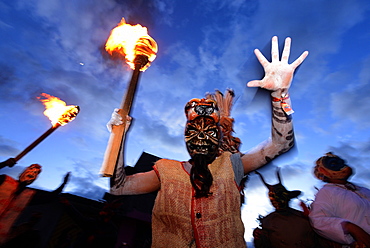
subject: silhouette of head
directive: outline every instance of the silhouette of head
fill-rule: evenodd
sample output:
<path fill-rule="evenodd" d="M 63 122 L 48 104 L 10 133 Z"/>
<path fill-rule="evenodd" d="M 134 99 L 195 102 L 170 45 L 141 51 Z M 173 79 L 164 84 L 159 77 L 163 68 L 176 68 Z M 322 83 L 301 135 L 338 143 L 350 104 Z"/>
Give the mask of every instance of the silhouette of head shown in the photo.
<path fill-rule="evenodd" d="M 264 179 L 262 175 L 257 171 L 254 172 L 259 175 L 262 181 L 268 189 L 269 190 L 268 194 L 272 205 L 273 205 L 276 210 L 284 210 L 288 208 L 289 208 L 289 203 L 292 198 L 294 198 L 298 197 L 301 193 L 299 190 L 289 191 L 282 185 L 280 174 L 280 168 L 277 168 L 277 169 L 276 173 L 279 180 L 279 183 L 274 185 L 267 184 Z"/>

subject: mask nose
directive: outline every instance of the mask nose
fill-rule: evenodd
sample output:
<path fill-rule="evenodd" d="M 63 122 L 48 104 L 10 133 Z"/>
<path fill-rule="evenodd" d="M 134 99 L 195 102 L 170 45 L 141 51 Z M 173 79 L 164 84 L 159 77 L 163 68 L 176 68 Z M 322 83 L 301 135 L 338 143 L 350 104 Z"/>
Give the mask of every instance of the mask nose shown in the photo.
<path fill-rule="evenodd" d="M 206 134 L 205 136 L 204 132 L 200 132 L 198 136 L 198 139 L 202 139 L 200 140 L 206 139 Z"/>

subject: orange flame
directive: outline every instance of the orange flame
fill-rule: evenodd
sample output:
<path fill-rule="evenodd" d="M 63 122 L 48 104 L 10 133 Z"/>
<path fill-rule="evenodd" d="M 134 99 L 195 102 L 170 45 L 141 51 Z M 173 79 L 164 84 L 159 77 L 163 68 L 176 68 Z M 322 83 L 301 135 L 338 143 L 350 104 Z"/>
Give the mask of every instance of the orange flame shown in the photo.
<path fill-rule="evenodd" d="M 70 105 L 66 106 L 66 103 L 57 97 L 55 97 L 45 93 L 40 94 L 43 97 L 36 97 L 44 104 L 45 108 L 44 115 L 48 117 L 50 120 L 53 126 L 55 126 L 58 124 L 62 126 L 65 125 L 74 119 L 77 115 L 79 111 L 79 107 L 74 105 Z M 44 97 L 43 99 L 41 98 Z"/>
<path fill-rule="evenodd" d="M 148 58 L 149 62 L 139 70 L 144 71 L 150 66 L 150 62 L 154 61 L 158 49 L 157 44 L 153 38 L 148 35 L 147 28 L 143 27 L 139 24 L 134 25 L 126 24 L 125 20 L 126 19 L 122 18 L 121 22 L 112 30 L 108 39 L 105 46 L 106 51 L 112 55 L 114 51 L 117 52 L 121 55 L 125 57 L 127 63 L 131 69 L 135 69 L 134 59 L 138 55 L 144 55 Z"/>

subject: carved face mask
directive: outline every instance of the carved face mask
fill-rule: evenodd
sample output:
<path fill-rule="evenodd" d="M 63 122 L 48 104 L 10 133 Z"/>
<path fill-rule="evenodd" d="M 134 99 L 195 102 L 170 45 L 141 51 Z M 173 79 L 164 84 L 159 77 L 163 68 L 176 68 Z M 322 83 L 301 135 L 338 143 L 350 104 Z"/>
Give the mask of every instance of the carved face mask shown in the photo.
<path fill-rule="evenodd" d="M 216 157 L 220 143 L 221 133 L 219 125 L 219 118 L 220 120 L 217 104 L 215 100 L 209 99 L 200 99 L 194 98 L 187 103 L 185 107 L 185 113 L 187 118 L 187 122 L 185 130 L 185 140 L 187 147 L 189 153 L 192 158 L 196 155 L 203 155 L 210 163 Z"/>
<path fill-rule="evenodd" d="M 187 122 L 185 130 L 185 140 L 188 151 L 191 157 L 198 154 L 201 155 L 205 155 L 211 162 L 215 158 L 217 154 L 220 141 L 220 131 L 218 123 L 212 118 L 208 117 L 199 116 L 193 120 Z"/>

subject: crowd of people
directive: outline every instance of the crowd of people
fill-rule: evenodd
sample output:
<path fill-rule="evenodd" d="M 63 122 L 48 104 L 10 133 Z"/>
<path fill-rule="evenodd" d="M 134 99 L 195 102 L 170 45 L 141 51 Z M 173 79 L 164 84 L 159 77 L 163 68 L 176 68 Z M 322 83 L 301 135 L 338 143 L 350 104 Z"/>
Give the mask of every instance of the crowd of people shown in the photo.
<path fill-rule="evenodd" d="M 256 48 L 255 53 L 265 72 L 265 76 L 260 80 L 254 80 L 248 83 L 248 87 L 258 87 L 270 91 L 272 108 L 271 115 L 271 137 L 247 153 L 239 152 L 240 140 L 232 135 L 234 119 L 230 115 L 232 105 L 233 91 L 229 90 L 224 97 L 220 91 L 200 99 L 196 98 L 190 100 L 185 107 L 186 120 L 184 138 L 190 158 L 189 162 L 169 159 L 161 159 L 156 162 L 151 171 L 129 175 L 114 175 L 125 177 L 122 182 L 111 187 L 110 193 L 114 195 L 133 195 L 158 191 L 152 214 L 152 247 L 247 247 L 244 238 L 244 228 L 241 218 L 241 191 L 247 175 L 267 164 L 280 155 L 289 151 L 294 145 L 294 138 L 291 103 L 288 92 L 296 69 L 305 59 L 309 52 L 304 52 L 292 64 L 288 63 L 291 43 L 291 39 L 287 37 L 281 57 L 278 48 L 278 37 L 272 37 L 271 62 Z M 282 185 L 280 172 L 276 173 L 280 182 L 275 185 L 267 184 L 262 175 L 257 172 L 268 189 L 268 194 L 275 211 L 266 216 L 260 218 L 261 226 L 254 231 L 254 243 L 256 247 L 370 247 L 370 191 L 348 181 L 354 170 L 340 157 L 330 152 L 318 159 L 314 168 L 314 176 L 327 183 L 318 192 L 312 205 L 301 211 L 289 207 L 290 200 L 298 196 L 300 191 L 289 191 Z M 17 181 L 5 175 L 0 176 L 0 244 L 5 244 L 12 239 L 14 221 L 23 209 L 37 199 L 33 191 L 27 187 L 41 171 L 40 165 L 32 165 Z M 131 118 L 124 119 L 115 111 L 109 125 L 126 125 L 126 131 L 129 127 Z M 68 172 L 63 183 L 52 195 L 59 195 L 68 180 Z M 81 219 L 82 214 L 70 209 L 70 214 Z M 86 225 L 90 226 L 90 220 L 82 218 Z M 103 217 L 100 223 L 105 223 Z"/>

